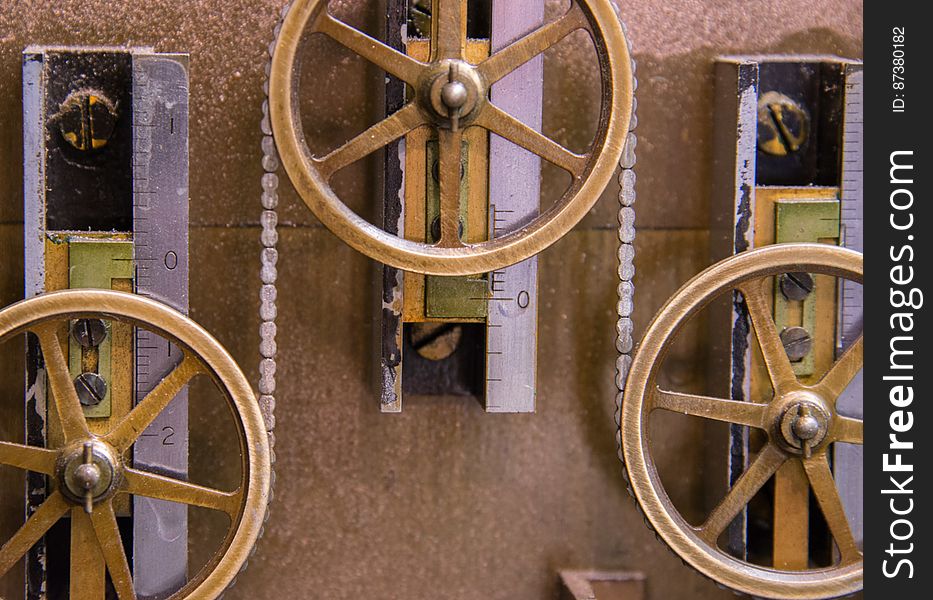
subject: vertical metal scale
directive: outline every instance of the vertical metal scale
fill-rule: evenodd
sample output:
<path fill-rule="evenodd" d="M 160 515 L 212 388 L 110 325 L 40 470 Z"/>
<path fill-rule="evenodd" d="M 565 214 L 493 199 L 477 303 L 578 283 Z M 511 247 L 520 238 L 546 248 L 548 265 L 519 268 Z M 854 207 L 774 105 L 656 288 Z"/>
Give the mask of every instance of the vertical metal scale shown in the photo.
<path fill-rule="evenodd" d="M 25 278 L 26 298 L 61 289 L 96 287 L 143 294 L 186 313 L 188 304 L 188 84 L 186 55 L 155 54 L 149 49 L 36 47 L 23 52 Z M 91 432 L 107 432 L 113 421 L 124 416 L 177 364 L 180 355 L 159 337 L 121 323 L 108 326 L 94 342 L 96 364 L 90 372 L 83 359 L 93 323 L 73 322 L 68 344 L 71 369 Z M 131 563 L 138 598 L 164 598 L 185 584 L 187 573 L 187 508 L 183 505 L 137 497 L 132 506 L 127 500 L 116 504 L 118 521 L 131 551 Z M 105 574 L 101 556 L 80 556 L 87 566 L 80 578 L 48 577 L 49 573 L 68 572 L 69 548 L 89 533 L 65 519 L 28 553 L 27 565 L 27 598 L 103 597 Z M 181 479 L 187 479 L 187 394 L 183 390 L 134 445 L 133 465 Z M 27 347 L 26 425 L 29 444 L 42 446 L 58 435 L 54 421 L 48 420 L 44 369 L 35 339 Z M 29 474 L 27 512 L 31 514 L 48 493 L 44 476 Z"/>
<path fill-rule="evenodd" d="M 841 197 L 842 201 L 841 212 L 842 243 L 845 247 L 863 252 L 863 211 L 864 199 L 863 176 L 863 91 L 864 73 L 862 64 L 846 65 L 845 76 L 843 138 L 841 156 Z M 856 541 L 862 545 L 864 516 L 863 445 L 841 444 L 836 446 L 834 453 L 837 486 Z M 841 356 L 855 341 L 862 331 L 864 302 L 862 287 L 844 279 L 840 287 L 837 356 Z M 863 372 L 860 371 L 840 397 L 836 409 L 845 416 L 863 418 L 864 391 L 863 386 Z"/>
<path fill-rule="evenodd" d="M 486 376 L 485 403 L 487 411 L 502 413 L 529 413 L 535 411 L 537 352 L 537 256 L 489 275 L 490 292 L 486 336 Z M 541 159 L 495 135 L 490 135 L 490 188 L 489 209 L 490 238 L 516 230 L 537 216 L 539 211 Z M 543 101 L 543 56 L 539 55 L 493 86 L 490 97 L 496 105 L 537 131 L 541 132 Z M 544 2 L 526 2 L 517 10 L 514 2 L 499 0 L 492 3 L 491 49 L 494 53 L 544 24 Z"/>
<path fill-rule="evenodd" d="M 187 315 L 188 309 L 188 77 L 186 55 L 135 54 L 133 65 L 133 232 L 136 293 L 158 300 Z M 133 558 L 134 584 L 139 598 L 161 598 L 185 585 L 187 573 L 187 505 L 135 496 L 133 507 Z M 188 400 L 186 387 L 141 435 L 134 448 L 134 465 L 145 470 L 186 480 L 188 469 Z M 135 352 L 135 399 L 140 401 L 181 362 L 181 353 L 159 336 L 137 328 Z"/>

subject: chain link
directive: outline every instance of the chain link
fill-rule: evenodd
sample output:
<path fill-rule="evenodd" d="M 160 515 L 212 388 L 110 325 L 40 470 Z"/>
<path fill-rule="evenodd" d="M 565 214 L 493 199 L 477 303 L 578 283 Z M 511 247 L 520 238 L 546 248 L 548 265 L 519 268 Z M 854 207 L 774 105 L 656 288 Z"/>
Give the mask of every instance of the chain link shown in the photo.
<path fill-rule="evenodd" d="M 262 153 L 261 204 L 262 210 L 260 218 L 261 229 L 260 304 L 260 320 L 259 405 L 266 425 L 273 462 L 275 457 L 275 444 L 274 429 L 275 425 L 277 352 L 277 288 L 278 240 L 278 194 L 279 178 L 277 173 L 279 165 L 269 114 L 269 78 L 276 41 L 279 35 L 282 23 L 292 4 L 288 2 L 282 10 L 281 17 L 274 30 L 273 40 L 268 47 L 268 60 L 265 67 L 265 80 L 263 86 L 262 120 L 260 126 L 262 134 L 261 149 Z"/>
<path fill-rule="evenodd" d="M 620 190 L 619 198 L 620 208 L 618 215 L 619 227 L 618 274 L 619 278 L 617 311 L 618 315 L 616 348 L 619 354 L 616 364 L 616 384 L 618 391 L 616 397 L 614 414 L 618 455 L 623 464 L 623 475 L 625 474 L 624 459 L 621 442 L 620 420 L 626 380 L 632 363 L 632 354 L 635 346 L 633 337 L 634 331 L 633 314 L 634 310 L 635 244 L 636 231 L 635 224 L 636 177 L 635 172 L 637 139 L 634 131 L 637 125 L 637 99 L 633 98 L 633 103 L 630 129 L 620 163 L 621 171 L 619 178 Z M 632 42 L 624 23 L 620 18 L 626 37 L 629 53 L 632 57 L 633 95 L 637 89 L 636 66 L 634 58 Z"/>

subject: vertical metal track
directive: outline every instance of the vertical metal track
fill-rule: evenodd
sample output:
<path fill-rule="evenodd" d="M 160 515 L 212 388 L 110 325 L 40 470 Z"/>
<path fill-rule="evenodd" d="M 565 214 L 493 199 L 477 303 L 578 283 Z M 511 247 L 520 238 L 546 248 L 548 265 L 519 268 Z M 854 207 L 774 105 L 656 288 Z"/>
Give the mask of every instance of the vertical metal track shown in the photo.
<path fill-rule="evenodd" d="M 23 58 L 24 209 L 24 269 L 25 299 L 40 295 L 45 289 L 44 245 L 45 241 L 45 166 L 44 53 L 37 49 L 26 49 Z M 27 340 L 25 407 L 25 439 L 27 444 L 42 447 L 45 443 L 45 417 L 46 393 L 43 375 L 40 371 L 38 342 L 30 335 Z M 43 538 L 35 544 L 27 555 L 26 600 L 38 599 L 43 592 L 46 560 L 46 546 Z M 26 489 L 26 519 L 30 516 L 46 498 L 45 477 L 37 473 L 28 473 Z"/>
<path fill-rule="evenodd" d="M 188 311 L 188 88 L 187 56 L 135 54 L 133 62 L 133 208 L 135 279 L 137 293 L 163 302 L 184 313 Z M 133 500 L 133 568 L 136 591 L 140 599 L 166 597 L 187 583 L 187 507 L 180 504 L 135 496 Z M 185 388 L 141 435 L 134 448 L 134 467 L 186 480 L 188 468 L 188 396 Z M 139 402 L 182 360 L 181 352 L 157 335 L 138 328 L 136 332 L 135 400 Z"/>
<path fill-rule="evenodd" d="M 537 256 L 521 263 L 489 274 L 490 295 L 487 322 L 486 411 L 496 413 L 529 413 L 535 411 L 537 354 L 537 291 L 538 269 Z M 491 238 L 516 230 L 538 216 L 540 196 L 540 158 L 495 135 L 490 135 L 489 228 Z M 543 99 L 543 56 L 539 55 L 492 87 L 491 100 L 500 108 L 537 131 L 541 131 Z M 544 24 L 544 0 L 492 0 L 491 52 L 495 52 Z"/>
<path fill-rule="evenodd" d="M 863 65 L 850 63 L 846 67 L 843 114 L 841 216 L 842 242 L 845 247 L 863 252 Z M 863 445 L 838 444 L 834 450 L 834 473 L 848 519 L 857 543 L 862 546 L 864 514 Z M 861 334 L 863 329 L 863 286 L 844 280 L 841 284 L 837 355 L 841 355 Z M 863 371 L 859 373 L 837 401 L 837 410 L 843 415 L 863 419 Z"/>
<path fill-rule="evenodd" d="M 717 261 L 750 249 L 754 246 L 755 196 L 757 161 L 757 110 L 760 76 L 758 63 L 750 58 L 721 58 L 717 66 L 717 93 L 715 141 L 717 168 L 714 172 L 714 196 L 720 203 L 712 208 L 714 239 L 713 260 Z M 724 382 L 730 398 L 737 401 L 749 401 L 750 383 L 750 322 L 744 304 L 735 292 L 729 307 L 723 310 L 727 323 L 718 322 L 715 329 L 729 332 L 727 338 L 719 343 L 722 353 L 728 357 L 724 364 L 712 364 L 713 373 L 728 373 L 728 380 Z M 727 488 L 731 488 L 748 467 L 749 435 L 746 426 L 729 425 Z M 741 559 L 746 557 L 747 512 L 744 508 L 728 528 L 728 549 L 731 554 Z"/>
<path fill-rule="evenodd" d="M 380 407 L 382 412 L 397 413 L 402 411 L 402 315 L 403 271 L 385 264 L 382 269 L 378 311 L 381 328 L 377 333 L 381 350 L 379 368 Z M 385 151 L 385 167 L 383 215 L 383 228 L 387 233 L 404 237 L 404 214 L 403 210 L 405 143 L 404 138 L 388 145 Z M 388 46 L 405 53 L 404 29 L 407 23 L 409 0 L 387 0 L 385 40 Z M 405 84 L 397 78 L 387 74 L 385 96 L 385 115 L 389 116 L 401 108 L 405 101 Z"/>

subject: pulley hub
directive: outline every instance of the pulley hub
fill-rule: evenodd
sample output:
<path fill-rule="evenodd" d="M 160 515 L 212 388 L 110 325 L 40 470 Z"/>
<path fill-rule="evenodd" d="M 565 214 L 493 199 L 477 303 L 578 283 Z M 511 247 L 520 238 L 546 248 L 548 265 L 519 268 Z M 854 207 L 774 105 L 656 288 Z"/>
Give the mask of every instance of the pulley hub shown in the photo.
<path fill-rule="evenodd" d="M 826 404 L 818 395 L 808 391 L 800 391 L 794 393 L 792 398 L 788 398 L 778 424 L 781 441 L 792 450 L 806 452 L 810 449 L 817 447 L 825 438 L 832 422 L 832 412 L 826 408 Z"/>
<path fill-rule="evenodd" d="M 464 61 L 458 60 L 445 60 L 437 63 L 428 73 L 423 84 L 420 101 L 422 105 L 431 116 L 437 126 L 452 129 L 468 125 L 478 114 L 487 96 L 487 89 L 475 67 Z"/>
<path fill-rule="evenodd" d="M 115 492 L 122 477 L 122 465 L 113 448 L 104 442 L 97 440 L 90 440 L 64 448 L 59 460 L 58 473 L 62 492 L 70 500 L 79 504 L 85 504 L 88 499 L 96 503 L 108 498 Z"/>

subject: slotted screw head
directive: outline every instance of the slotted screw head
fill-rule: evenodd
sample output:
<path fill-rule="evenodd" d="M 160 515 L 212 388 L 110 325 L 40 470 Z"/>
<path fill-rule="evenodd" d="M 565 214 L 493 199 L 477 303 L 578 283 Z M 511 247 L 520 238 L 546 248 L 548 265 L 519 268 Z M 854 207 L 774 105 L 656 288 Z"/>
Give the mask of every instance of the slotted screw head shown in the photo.
<path fill-rule="evenodd" d="M 105 95 L 98 91 L 85 89 L 71 93 L 61 105 L 59 111 L 55 116 L 63 139 L 76 149 L 83 152 L 98 150 L 106 146 L 115 129 L 118 117 L 116 107 Z"/>
<path fill-rule="evenodd" d="M 107 392 L 107 383 L 98 373 L 86 372 L 78 376 L 74 381 L 75 388 L 81 404 L 88 407 L 100 404 L 106 396 Z"/>
<path fill-rule="evenodd" d="M 419 355 L 429 360 L 435 361 L 444 360 L 453 354 L 459 346 L 462 337 L 463 331 L 461 326 L 453 323 L 424 323 L 412 329 L 411 340 L 413 346 Z"/>
<path fill-rule="evenodd" d="M 780 335 L 781 341 L 789 359 L 793 362 L 801 361 L 809 354 L 812 349 L 812 339 L 808 331 L 802 327 L 790 327 L 782 331 Z"/>
<path fill-rule="evenodd" d="M 758 110 L 758 148 L 768 154 L 775 156 L 787 156 L 798 152 L 809 140 L 810 118 L 806 110 L 794 100 L 783 94 L 774 91 L 770 91 L 762 95 L 759 101 Z"/>
<path fill-rule="evenodd" d="M 814 282 L 813 278 L 810 274 L 803 272 L 796 272 L 783 274 L 780 279 L 780 288 L 782 293 L 786 299 L 794 301 L 801 301 L 806 299 L 812 292 L 814 288 Z"/>
<path fill-rule="evenodd" d="M 106 339 L 107 331 L 104 321 L 100 319 L 78 319 L 72 327 L 72 335 L 76 342 L 84 348 L 91 348 L 99 346 Z"/>

